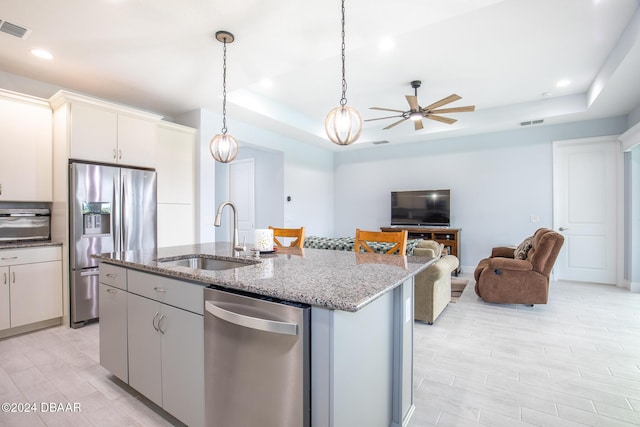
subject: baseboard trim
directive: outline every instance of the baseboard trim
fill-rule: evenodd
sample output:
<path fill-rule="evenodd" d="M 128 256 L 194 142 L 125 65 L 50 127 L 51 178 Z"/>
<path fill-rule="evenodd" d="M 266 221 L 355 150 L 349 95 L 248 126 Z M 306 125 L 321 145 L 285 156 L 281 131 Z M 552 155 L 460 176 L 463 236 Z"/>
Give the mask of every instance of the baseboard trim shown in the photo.
<path fill-rule="evenodd" d="M 62 317 L 52 319 L 21 326 L 0 331 L 0 340 L 5 338 L 22 334 L 49 327 L 60 325 L 62 324 Z"/>

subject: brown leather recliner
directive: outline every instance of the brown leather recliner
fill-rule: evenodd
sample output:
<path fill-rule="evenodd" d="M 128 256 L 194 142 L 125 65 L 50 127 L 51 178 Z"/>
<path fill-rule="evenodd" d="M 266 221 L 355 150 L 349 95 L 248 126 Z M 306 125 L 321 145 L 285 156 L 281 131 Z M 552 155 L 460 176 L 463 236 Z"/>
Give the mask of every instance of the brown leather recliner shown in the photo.
<path fill-rule="evenodd" d="M 515 248 L 499 247 L 493 248 L 491 257 L 480 261 L 474 273 L 476 282 L 475 289 L 476 294 L 486 302 L 530 305 L 537 304 L 544 304 L 548 303 L 549 277 L 552 269 L 564 241 L 564 237 L 559 233 L 546 228 L 539 228 L 531 239 L 531 247 L 528 251 L 525 259 L 514 259 Z"/>

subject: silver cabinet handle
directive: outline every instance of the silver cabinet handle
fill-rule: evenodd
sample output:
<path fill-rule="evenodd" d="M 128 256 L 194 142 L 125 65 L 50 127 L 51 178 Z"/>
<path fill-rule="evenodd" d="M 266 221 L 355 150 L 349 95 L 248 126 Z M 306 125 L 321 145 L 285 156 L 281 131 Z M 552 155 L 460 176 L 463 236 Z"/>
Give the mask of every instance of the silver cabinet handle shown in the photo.
<path fill-rule="evenodd" d="M 107 288 L 107 292 L 111 294 L 115 294 L 118 292 L 114 289 L 110 289 L 112 288 L 108 289 Z"/>
<path fill-rule="evenodd" d="M 119 153 L 118 158 L 120 161 L 122 158 L 122 150 L 120 149 L 119 148 L 118 153 Z"/>
<path fill-rule="evenodd" d="M 2 283 L 6 285 L 7 283 L 7 278 L 8 280 L 7 273 L 4 273 L 4 283 Z"/>
<path fill-rule="evenodd" d="M 19 258 L 16 256 L 12 256 L 14 257 L 4 257 L 0 258 L 0 260 L 6 261 L 7 260 L 15 260 Z"/>
<path fill-rule="evenodd" d="M 162 321 L 165 319 L 165 315 L 163 313 L 158 320 L 158 331 L 163 335 L 165 334 L 166 330 L 167 329 L 163 330 L 161 326 Z"/>
<path fill-rule="evenodd" d="M 561 227 L 560 226 L 559 231 L 565 231 L 569 229 L 568 227 Z"/>
<path fill-rule="evenodd" d="M 113 152 L 113 159 L 116 159 L 117 155 L 116 154 L 116 150 L 114 147 Z"/>
<path fill-rule="evenodd" d="M 12 283 L 16 284 L 15 283 L 15 272 L 12 272 Z"/>
<path fill-rule="evenodd" d="M 160 314 L 160 312 L 156 312 L 156 313 L 153 318 L 152 321 L 153 328 L 157 331 L 159 331 L 158 327 L 156 325 L 156 320 L 157 318 Z"/>
<path fill-rule="evenodd" d="M 107 272 L 106 277 L 113 278 L 117 278 L 117 274 L 108 273 Z"/>
<path fill-rule="evenodd" d="M 253 329 L 280 334 L 289 335 L 297 335 L 298 325 L 294 323 L 283 322 L 254 317 L 241 314 L 227 310 L 215 304 L 211 301 L 205 301 L 205 310 L 214 316 L 233 324 Z"/>
<path fill-rule="evenodd" d="M 154 290 L 157 292 L 162 293 L 166 293 L 166 289 L 159 287 L 154 287 Z"/>

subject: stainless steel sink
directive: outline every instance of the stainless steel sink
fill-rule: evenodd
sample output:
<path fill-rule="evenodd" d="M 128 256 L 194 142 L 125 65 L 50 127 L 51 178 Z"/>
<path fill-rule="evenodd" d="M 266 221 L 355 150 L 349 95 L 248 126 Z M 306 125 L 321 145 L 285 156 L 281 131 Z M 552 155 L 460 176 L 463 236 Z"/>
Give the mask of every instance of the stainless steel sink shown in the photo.
<path fill-rule="evenodd" d="M 163 263 L 162 267 L 172 267 L 176 266 L 187 267 L 195 269 L 207 270 L 214 271 L 230 269 L 254 265 L 261 261 L 241 258 L 237 259 L 233 259 L 225 257 L 219 257 L 211 255 L 192 255 L 194 256 L 182 257 L 176 257 L 162 258 L 158 259 L 158 262 Z"/>

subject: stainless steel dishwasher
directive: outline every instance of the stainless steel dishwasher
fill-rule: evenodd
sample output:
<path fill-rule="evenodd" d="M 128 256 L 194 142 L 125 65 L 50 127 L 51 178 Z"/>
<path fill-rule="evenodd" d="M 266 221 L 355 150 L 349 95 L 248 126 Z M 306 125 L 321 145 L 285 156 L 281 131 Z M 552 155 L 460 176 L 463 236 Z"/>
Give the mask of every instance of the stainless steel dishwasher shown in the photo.
<path fill-rule="evenodd" d="M 205 411 L 207 427 L 310 427 L 310 361 L 309 306 L 251 295 L 230 292 L 207 287 L 204 292 L 205 308 L 204 322 L 205 344 Z"/>

